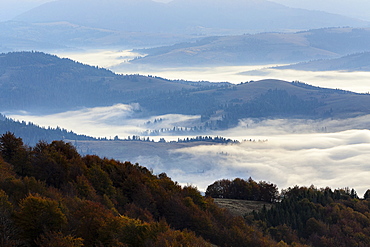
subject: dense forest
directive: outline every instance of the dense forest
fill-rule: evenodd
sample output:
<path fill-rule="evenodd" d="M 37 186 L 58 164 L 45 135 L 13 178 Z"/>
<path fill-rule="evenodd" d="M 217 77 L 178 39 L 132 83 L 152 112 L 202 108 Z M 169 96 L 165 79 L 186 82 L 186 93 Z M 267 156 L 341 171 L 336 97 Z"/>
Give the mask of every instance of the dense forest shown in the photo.
<path fill-rule="evenodd" d="M 327 247 L 332 246 L 341 247 L 370 246 L 370 190 L 367 190 L 363 199 L 359 199 L 357 193 L 352 189 L 335 189 L 334 191 L 329 188 L 301 187 L 296 187 L 285 189 L 281 194 L 281 201 L 277 203 L 270 209 L 263 208 L 261 212 L 256 212 L 252 215 L 245 217 L 251 222 L 260 227 L 263 231 L 271 236 L 277 241 L 282 240 L 289 244 L 298 242 L 317 247 Z"/>
<path fill-rule="evenodd" d="M 147 169 L 137 164 L 125 163 L 89 155 L 81 157 L 72 145 L 61 141 L 55 141 L 51 143 L 39 142 L 33 147 L 25 146 L 21 139 L 8 132 L 0 137 L 0 240 L 1 246 L 65 246 L 210 246 L 214 245 L 221 246 L 280 246 L 259 230 L 249 225 L 240 217 L 233 217 L 223 209 L 216 206 L 211 198 L 203 197 L 195 187 L 189 186 L 181 187 L 164 173 L 155 176 Z"/>
<path fill-rule="evenodd" d="M 71 144 L 60 141 L 47 142 L 41 141 L 32 147 L 25 145 L 21 138 L 16 137 L 13 133 L 8 132 L 0 136 L 0 246 L 76 247 L 81 246 L 240 246 L 275 246 L 279 247 L 296 246 L 346 246 L 370 246 L 370 189 L 361 200 L 353 189 L 318 189 L 312 186 L 308 188 L 298 186 L 278 192 L 276 185 L 262 181 L 258 183 L 251 179 L 220 180 L 209 186 L 206 196 L 202 196 L 195 186 L 179 186 L 164 173 L 156 175 L 144 167 L 128 162 L 122 162 L 93 155 L 81 156 Z M 236 217 L 216 205 L 211 197 L 220 197 L 253 200 L 261 200 L 273 205 L 270 209 L 266 207 L 247 215 Z"/>
<path fill-rule="evenodd" d="M 210 196 L 214 198 L 222 198 L 265 201 L 266 202 L 273 202 L 272 206 L 268 209 L 264 206 L 261 210 L 248 215 L 244 215 L 245 221 L 256 227 L 279 242 L 294 245 L 298 243 L 316 247 L 350 247 L 361 246 L 365 247 L 370 245 L 370 190 L 366 191 L 362 199 L 360 199 L 355 190 L 347 188 L 331 190 L 331 188 L 301 187 L 297 186 L 283 190 L 280 194 L 274 184 L 261 181 L 257 183 L 250 178 L 247 180 L 237 178 L 231 181 L 226 179 L 220 180 L 208 186 L 205 196 Z"/>

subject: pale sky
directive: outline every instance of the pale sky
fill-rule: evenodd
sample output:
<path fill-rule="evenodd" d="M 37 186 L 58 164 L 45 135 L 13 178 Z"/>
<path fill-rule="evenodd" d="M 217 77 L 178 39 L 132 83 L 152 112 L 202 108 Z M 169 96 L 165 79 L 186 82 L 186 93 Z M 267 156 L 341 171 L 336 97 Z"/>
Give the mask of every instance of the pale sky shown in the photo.
<path fill-rule="evenodd" d="M 345 15 L 352 17 L 366 20 L 370 20 L 370 15 L 367 10 L 370 9 L 370 1 L 366 0 L 354 0 L 350 1 L 346 0 L 301 0 L 303 1 L 295 0 L 269 0 L 278 3 L 283 4 L 290 7 L 299 8 L 303 8 L 313 10 L 319 10 L 328 12 L 333 13 Z M 0 21 L 4 21 L 9 20 L 24 12 L 44 3 L 53 1 L 55 0 L 16 0 L 18 1 L 10 0 L 0 0 L 1 5 L 0 12 Z M 159 2 L 169 2 L 172 0 L 153 0 Z"/>

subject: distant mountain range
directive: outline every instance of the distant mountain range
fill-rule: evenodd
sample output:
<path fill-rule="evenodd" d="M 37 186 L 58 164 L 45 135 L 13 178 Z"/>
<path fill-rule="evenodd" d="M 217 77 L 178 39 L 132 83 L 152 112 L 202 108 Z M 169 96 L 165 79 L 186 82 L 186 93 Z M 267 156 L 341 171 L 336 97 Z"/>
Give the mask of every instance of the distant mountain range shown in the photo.
<path fill-rule="evenodd" d="M 357 53 L 334 59 L 318 60 L 306 62 L 303 62 L 291 65 L 274 67 L 274 69 L 291 69 L 295 70 L 314 71 L 370 71 L 370 52 L 365 52 L 361 53 Z"/>
<path fill-rule="evenodd" d="M 174 81 L 161 78 L 135 75 L 118 75 L 108 70 L 81 64 L 67 59 L 61 59 L 55 56 L 37 52 L 20 52 L 0 55 L 0 112 L 25 110 L 34 113 L 44 113 L 59 112 L 87 107 L 107 106 L 119 103 L 139 103 L 141 107 L 139 114 L 149 116 L 165 114 L 182 114 L 201 115 L 203 128 L 217 129 L 235 126 L 241 118 L 282 117 L 314 118 L 337 117 L 351 117 L 370 113 L 370 94 L 359 94 L 346 91 L 314 87 L 303 83 L 274 80 L 266 80 L 235 85 L 227 83 L 221 83 Z"/>
<path fill-rule="evenodd" d="M 5 51 L 27 50 L 44 48 L 44 50 L 96 47 L 145 47 L 167 45 L 182 41 L 189 41 L 208 36 L 278 31 L 279 32 L 341 26 L 363 27 L 370 26 L 369 22 L 364 21 L 324 12 L 290 8 L 270 1 L 262 0 L 204 0 L 200 1 L 190 0 L 175 0 L 165 4 L 148 0 L 108 0 L 104 1 L 92 0 L 58 0 L 43 4 L 24 13 L 9 22 L 0 23 L 0 39 L 2 46 L 0 50 Z"/>
<path fill-rule="evenodd" d="M 208 29 L 217 31 L 222 30 L 241 31 L 245 32 L 249 30 L 257 31 L 278 31 L 296 29 L 304 29 L 334 26 L 363 26 L 368 24 L 366 22 L 342 16 L 323 12 L 289 8 L 283 5 L 264 0 L 204 0 L 200 1 L 190 0 L 175 0 L 166 4 L 147 0 L 110 0 L 104 1 L 92 0 L 88 1 L 80 0 L 59 0 L 43 4 L 17 17 L 16 20 L 34 23 L 57 22 L 64 21 L 85 26 L 133 32 L 147 32 L 188 33 L 201 32 Z"/>
<path fill-rule="evenodd" d="M 170 46 L 139 50 L 138 51 L 148 55 L 131 61 L 132 64 L 144 64 L 152 66 L 166 66 L 170 67 L 193 66 L 236 65 L 268 64 L 287 63 L 292 63 L 312 60 L 337 58 L 346 55 L 359 52 L 370 51 L 370 29 L 342 28 L 325 28 L 293 33 L 269 33 L 249 34 L 233 36 L 208 37 L 196 42 L 182 43 Z"/>

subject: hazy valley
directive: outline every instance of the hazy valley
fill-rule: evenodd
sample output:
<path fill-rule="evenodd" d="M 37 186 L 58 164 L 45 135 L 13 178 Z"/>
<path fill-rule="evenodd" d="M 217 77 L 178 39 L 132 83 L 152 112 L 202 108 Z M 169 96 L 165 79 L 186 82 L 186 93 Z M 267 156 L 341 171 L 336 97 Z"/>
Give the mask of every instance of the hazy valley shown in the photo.
<path fill-rule="evenodd" d="M 368 246 L 370 227 L 369 153 L 370 147 L 370 59 L 370 16 L 362 10 L 369 4 L 355 0 L 355 4 L 313 1 L 309 3 L 286 0 L 221 0 L 211 1 L 175 0 L 171 1 L 129 0 L 88 1 L 84 0 L 24 0 L 17 6 L 6 0 L 0 14 L 0 183 L 0 243 L 9 246 L 143 246 L 336 246 Z M 222 207 L 236 207 L 240 218 L 235 218 L 215 204 L 210 197 L 223 198 Z M 46 207 L 37 212 L 37 203 Z"/>

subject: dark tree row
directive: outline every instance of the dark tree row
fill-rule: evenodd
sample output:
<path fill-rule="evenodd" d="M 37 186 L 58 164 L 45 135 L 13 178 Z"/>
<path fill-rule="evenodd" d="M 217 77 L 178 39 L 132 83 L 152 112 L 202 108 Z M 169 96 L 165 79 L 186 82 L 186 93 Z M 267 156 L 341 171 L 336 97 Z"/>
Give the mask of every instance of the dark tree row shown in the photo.
<path fill-rule="evenodd" d="M 215 198 L 239 199 L 246 200 L 262 201 L 269 202 L 273 202 L 277 200 L 279 195 L 278 190 L 276 185 L 267 182 L 261 181 L 257 183 L 251 177 L 247 181 L 239 178 L 232 180 L 233 181 L 225 179 L 217 181 L 207 187 L 206 196 L 209 196 Z"/>
<path fill-rule="evenodd" d="M 370 189 L 366 192 L 363 200 L 360 200 L 354 190 L 342 189 L 331 190 L 330 188 L 318 189 L 312 186 L 308 188 L 295 186 L 282 192 L 282 201 L 276 204 L 269 210 L 264 209 L 260 212 L 255 212 L 253 216 L 255 223 L 261 227 L 278 241 L 284 240 L 287 243 L 300 242 L 311 246 L 342 247 L 369 246 L 370 242 L 370 199 L 369 201 Z"/>

